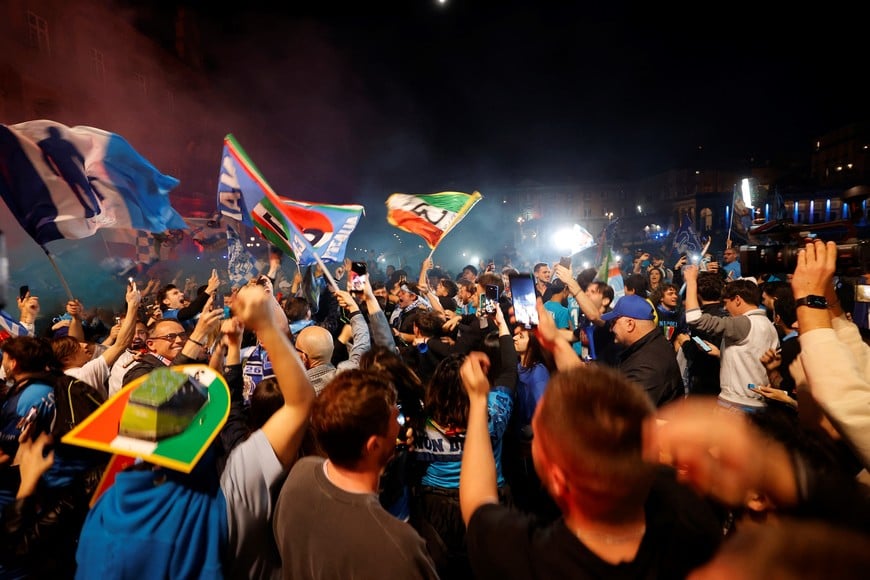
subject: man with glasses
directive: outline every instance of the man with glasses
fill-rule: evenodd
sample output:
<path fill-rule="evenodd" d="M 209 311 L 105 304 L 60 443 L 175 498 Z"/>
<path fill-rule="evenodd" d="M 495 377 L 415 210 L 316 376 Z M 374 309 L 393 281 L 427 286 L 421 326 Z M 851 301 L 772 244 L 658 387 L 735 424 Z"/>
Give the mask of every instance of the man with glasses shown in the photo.
<path fill-rule="evenodd" d="M 207 338 L 215 334 L 219 328 L 223 317 L 223 308 L 210 309 L 211 301 L 210 297 L 193 330 L 189 336 L 180 322 L 173 319 L 163 319 L 154 324 L 145 343 L 147 353 L 139 358 L 137 363 L 124 374 L 123 384 L 127 385 L 133 380 L 149 373 L 156 368 L 177 364 L 189 364 L 203 361 L 206 357 Z"/>
<path fill-rule="evenodd" d="M 731 281 L 736 280 L 742 277 L 742 273 L 741 264 L 738 258 L 738 253 L 736 248 L 728 246 L 725 250 L 723 256 L 724 265 L 722 269 L 725 275 L 727 281 Z"/>

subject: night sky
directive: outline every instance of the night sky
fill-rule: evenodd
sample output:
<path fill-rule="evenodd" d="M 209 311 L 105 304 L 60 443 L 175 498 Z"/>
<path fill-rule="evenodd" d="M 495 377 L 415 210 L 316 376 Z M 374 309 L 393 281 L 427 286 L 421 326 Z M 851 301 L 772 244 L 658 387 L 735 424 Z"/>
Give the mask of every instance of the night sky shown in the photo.
<path fill-rule="evenodd" d="M 223 134 L 233 133 L 278 193 L 297 200 L 364 204 L 367 213 L 351 239 L 351 247 L 417 251 L 421 240 L 386 224 L 384 202 L 392 192 L 480 191 L 485 197 L 440 246 L 434 258 L 455 269 L 514 237 L 498 218 L 520 210 L 501 203 L 505 187 L 629 180 L 676 168 L 740 167 L 793 156 L 807 162 L 815 138 L 849 123 L 866 120 L 866 98 L 860 89 L 866 75 L 866 47 L 862 16 L 831 2 L 813 7 L 826 13 L 802 13 L 792 6 L 783 14 L 748 3 L 641 4 L 550 1 L 395 0 L 286 2 L 276 9 L 259 0 L 237 2 L 188 0 L 181 2 L 200 15 L 205 67 L 222 102 L 189 104 L 210 111 L 216 159 Z M 14 231 L 7 234 L 14 283 L 20 277 L 37 287 L 49 285 L 54 275 L 38 252 L 22 260 Z M 172 43 L 174 1 L 115 0 L 137 8 L 150 7 L 152 20 L 138 23 L 169 47 Z M 89 253 L 75 248 L 91 243 L 101 252 L 99 240 L 56 243 L 66 265 Z M 240 126 L 222 113 L 230 108 L 248 122 Z M 16 270 L 25 264 L 40 264 L 40 276 Z"/>
<path fill-rule="evenodd" d="M 867 110 L 859 90 L 867 49 L 857 31 L 859 17 L 825 3 L 835 15 L 760 12 L 753 4 L 726 3 L 676 8 L 653 2 L 631 7 L 620 3 L 446 0 L 410 0 L 374 2 L 296 2 L 276 11 L 256 10 L 257 1 L 247 13 L 214 9 L 214 3 L 193 3 L 208 19 L 205 38 L 220 39 L 209 48 L 211 70 L 227 82 L 226 95 L 243 86 L 241 103 L 272 121 L 298 156 L 307 157 L 315 175 L 302 179 L 330 188 L 400 179 L 435 188 L 449 185 L 633 178 L 676 167 L 746 161 L 762 162 L 792 153 L 808 156 L 815 137 L 858 119 Z"/>

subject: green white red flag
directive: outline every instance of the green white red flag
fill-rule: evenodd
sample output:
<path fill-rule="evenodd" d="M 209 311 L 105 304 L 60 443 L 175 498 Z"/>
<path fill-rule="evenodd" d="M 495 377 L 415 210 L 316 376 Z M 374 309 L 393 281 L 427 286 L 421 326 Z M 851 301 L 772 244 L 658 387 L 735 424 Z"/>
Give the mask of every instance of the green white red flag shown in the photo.
<path fill-rule="evenodd" d="M 431 194 L 408 194 L 396 193 L 391 195 L 386 202 L 388 212 L 387 219 L 390 224 L 405 231 L 421 236 L 426 242 L 430 249 L 434 250 L 444 236 L 452 230 L 482 197 L 480 193 L 476 191 L 471 194 L 459 192 L 443 192 Z"/>

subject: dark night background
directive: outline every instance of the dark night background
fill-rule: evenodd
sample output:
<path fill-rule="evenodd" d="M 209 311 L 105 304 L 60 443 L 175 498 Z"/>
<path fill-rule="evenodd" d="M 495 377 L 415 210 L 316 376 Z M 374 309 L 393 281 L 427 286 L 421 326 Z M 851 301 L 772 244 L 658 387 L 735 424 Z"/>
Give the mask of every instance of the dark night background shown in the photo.
<path fill-rule="evenodd" d="M 398 235 L 413 254 L 422 240 L 386 223 L 384 201 L 392 192 L 480 191 L 485 197 L 439 247 L 434 256 L 455 271 L 466 261 L 460 251 L 486 252 L 512 237 L 498 217 L 521 209 L 502 204 L 502 193 L 528 187 L 629 181 L 676 168 L 744 168 L 771 163 L 808 162 L 815 138 L 868 116 L 863 87 L 867 53 L 863 18 L 845 3 L 779 8 L 740 2 L 698 4 L 548 1 L 400 0 L 287 2 L 272 8 L 273 1 L 236 2 L 115 0 L 137 28 L 171 51 L 176 35 L 173 20 L 180 6 L 192 12 L 198 22 L 202 66 L 220 99 L 207 101 L 179 92 L 175 106 L 207 111 L 210 127 L 198 146 L 214 152 L 214 166 L 202 167 L 203 174 L 216 179 L 221 137 L 232 132 L 279 194 L 305 201 L 364 204 L 367 212 L 351 239 L 351 247 L 383 249 Z M 38 263 L 42 273 L 34 285 L 49 284 L 54 276 L 43 258 L 23 260 L 10 249 L 11 266 Z M 76 249 L 99 240 L 57 242 L 57 250 L 70 256 L 87 255 Z M 173 134 L 180 129 L 167 126 L 153 129 Z M 211 199 L 214 188 L 200 194 Z"/>
<path fill-rule="evenodd" d="M 857 16 L 828 3 L 824 13 L 772 9 L 734 2 L 678 7 L 659 4 L 447 0 L 407 0 L 388 2 L 292 2 L 280 9 L 266 10 L 260 1 L 222 9 L 213 3 L 192 2 L 204 19 L 208 69 L 218 78 L 227 97 L 270 122 L 284 137 L 288 155 L 308 157 L 316 170 L 301 179 L 320 184 L 326 195 L 346 185 L 393 179 L 437 189 L 453 183 L 472 187 L 483 182 L 552 181 L 599 179 L 624 180 L 686 165 L 768 159 L 791 154 L 807 156 L 817 135 L 856 120 L 866 108 L 859 87 L 866 54 Z"/>

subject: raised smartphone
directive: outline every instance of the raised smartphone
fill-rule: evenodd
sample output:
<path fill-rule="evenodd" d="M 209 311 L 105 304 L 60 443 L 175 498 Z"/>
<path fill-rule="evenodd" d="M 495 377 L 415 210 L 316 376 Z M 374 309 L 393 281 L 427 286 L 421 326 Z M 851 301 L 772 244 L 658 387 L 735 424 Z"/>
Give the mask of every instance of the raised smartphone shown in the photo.
<path fill-rule="evenodd" d="M 511 273 L 508 278 L 513 306 L 514 314 L 517 324 L 527 329 L 535 328 L 539 324 L 538 314 L 536 308 L 536 297 L 534 281 L 531 273 Z"/>

